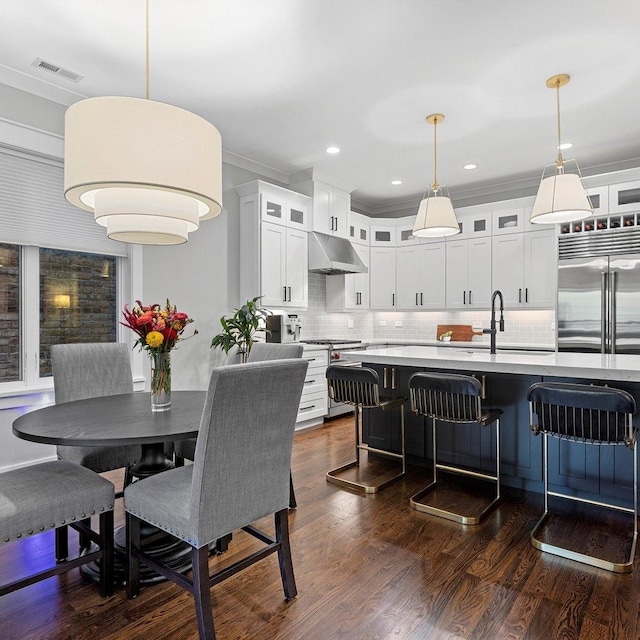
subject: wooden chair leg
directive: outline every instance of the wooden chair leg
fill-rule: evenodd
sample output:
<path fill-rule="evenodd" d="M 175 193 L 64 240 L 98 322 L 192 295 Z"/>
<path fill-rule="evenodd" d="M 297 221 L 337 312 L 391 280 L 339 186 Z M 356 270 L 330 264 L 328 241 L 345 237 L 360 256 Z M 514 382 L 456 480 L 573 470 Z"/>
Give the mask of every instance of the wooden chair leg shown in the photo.
<path fill-rule="evenodd" d="M 296 597 L 297 591 L 294 574 L 291 554 L 288 523 L 288 509 L 277 511 L 275 517 L 275 525 L 276 539 L 280 544 L 278 551 L 278 557 L 283 587 L 286 599 L 290 600 Z"/>
<path fill-rule="evenodd" d="M 127 536 L 126 540 L 127 562 L 128 568 L 126 589 L 127 593 L 127 598 L 131 599 L 139 596 L 140 586 L 140 561 L 132 555 L 134 550 L 140 550 L 140 520 L 136 517 L 127 512 L 126 515 L 126 524 Z"/>
<path fill-rule="evenodd" d="M 216 542 L 216 553 L 221 554 L 227 551 L 230 543 L 234 534 L 230 533 L 220 538 Z"/>
<path fill-rule="evenodd" d="M 114 591 L 114 513 L 112 510 L 101 514 L 99 519 L 100 523 L 99 528 L 100 542 L 100 546 L 102 554 L 100 561 L 100 592 L 103 597 L 107 597 L 112 595 Z"/>
<path fill-rule="evenodd" d="M 201 548 L 192 550 L 193 579 L 193 583 L 196 614 L 200 636 L 200 640 L 215 640 L 215 634 L 210 589 L 208 562 L 209 552 L 208 545 Z"/>
<path fill-rule="evenodd" d="M 174 463 L 176 468 L 185 466 L 185 458 L 179 455 L 175 454 L 174 457 Z"/>
<path fill-rule="evenodd" d="M 295 494 L 291 471 L 290 474 L 290 489 L 289 508 L 291 509 L 295 509 L 297 508 L 297 504 Z"/>
<path fill-rule="evenodd" d="M 91 538 L 87 535 L 81 532 L 79 534 L 79 550 L 80 554 L 81 554 L 90 547 L 91 543 Z M 81 523 L 91 529 L 91 519 L 89 518 L 81 521 Z"/>
<path fill-rule="evenodd" d="M 132 483 L 133 479 L 133 476 L 131 472 L 131 468 L 127 466 L 125 469 L 124 479 L 123 484 L 123 490 Z"/>
<path fill-rule="evenodd" d="M 55 558 L 58 563 L 68 559 L 68 526 L 62 526 L 55 529 Z"/>

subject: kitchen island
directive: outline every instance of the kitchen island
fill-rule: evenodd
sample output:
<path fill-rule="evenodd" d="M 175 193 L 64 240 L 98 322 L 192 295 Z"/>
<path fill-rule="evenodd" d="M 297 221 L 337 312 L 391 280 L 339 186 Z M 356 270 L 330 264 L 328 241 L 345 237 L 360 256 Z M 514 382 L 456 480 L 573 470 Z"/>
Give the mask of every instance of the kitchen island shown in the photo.
<path fill-rule="evenodd" d="M 482 382 L 485 396 L 484 404 L 501 409 L 501 459 L 503 484 L 538 492 L 542 492 L 542 468 L 541 437 L 531 433 L 527 391 L 531 384 L 542 381 L 558 381 L 612 386 L 631 392 L 640 408 L 640 356 L 623 354 L 615 355 L 500 350 L 495 355 L 481 349 L 453 349 L 449 347 L 404 346 L 347 353 L 349 358 L 377 370 L 383 395 L 408 396 L 408 382 L 412 374 L 421 371 L 443 371 L 475 376 Z M 597 500 L 605 498 L 625 506 L 630 505 L 633 473 L 631 452 L 624 447 L 600 447 L 551 439 L 549 477 L 552 485 Z M 492 431 L 475 425 L 442 425 L 438 432 L 438 458 L 443 462 L 482 471 L 494 469 Z M 372 446 L 395 452 L 400 450 L 400 427 L 396 412 L 378 412 L 365 410 L 363 420 L 363 440 Z M 406 446 L 408 463 L 422 466 L 431 466 L 431 438 L 427 436 L 428 419 L 411 413 L 408 400 L 406 406 Z M 637 415 L 634 424 L 640 424 Z"/>

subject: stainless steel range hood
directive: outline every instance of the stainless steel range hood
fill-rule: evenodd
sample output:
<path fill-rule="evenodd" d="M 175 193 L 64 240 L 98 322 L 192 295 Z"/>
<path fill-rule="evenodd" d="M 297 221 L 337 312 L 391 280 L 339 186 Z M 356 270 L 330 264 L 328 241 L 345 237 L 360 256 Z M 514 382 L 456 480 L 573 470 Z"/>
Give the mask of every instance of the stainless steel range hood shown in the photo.
<path fill-rule="evenodd" d="M 342 238 L 312 231 L 309 235 L 309 271 L 329 275 L 367 273 L 368 270 L 349 241 Z"/>

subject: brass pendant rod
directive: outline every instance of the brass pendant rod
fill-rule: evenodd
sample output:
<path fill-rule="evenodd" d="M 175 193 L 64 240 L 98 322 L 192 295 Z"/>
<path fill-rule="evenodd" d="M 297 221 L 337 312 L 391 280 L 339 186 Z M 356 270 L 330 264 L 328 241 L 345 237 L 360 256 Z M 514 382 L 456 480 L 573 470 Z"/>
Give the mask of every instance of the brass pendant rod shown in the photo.
<path fill-rule="evenodd" d="M 437 127 L 438 119 L 436 116 L 434 119 L 434 181 L 432 187 L 435 194 L 438 190 L 437 173 Z"/>
<path fill-rule="evenodd" d="M 150 79 L 149 68 L 150 64 L 149 49 L 149 1 L 151 0 L 146 0 L 146 28 L 145 51 L 145 74 L 146 82 L 145 95 L 146 99 L 149 99 L 150 91 L 149 89 L 150 85 Z"/>
<path fill-rule="evenodd" d="M 559 168 L 563 167 L 563 159 L 561 147 L 561 129 L 560 106 L 560 79 L 558 79 L 556 84 L 557 104 L 557 120 L 558 142 L 558 155 L 556 165 Z"/>

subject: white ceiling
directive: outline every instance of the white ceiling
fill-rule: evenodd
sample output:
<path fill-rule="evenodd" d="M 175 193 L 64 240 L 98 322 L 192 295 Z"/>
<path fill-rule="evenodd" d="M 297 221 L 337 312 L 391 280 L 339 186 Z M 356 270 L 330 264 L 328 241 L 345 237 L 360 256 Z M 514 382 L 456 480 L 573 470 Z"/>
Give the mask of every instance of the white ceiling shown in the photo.
<path fill-rule="evenodd" d="M 553 162 L 556 153 L 555 92 L 545 88 L 546 78 L 558 73 L 570 73 L 572 82 L 560 91 L 564 139 L 576 145 L 564 157 L 575 157 L 586 173 L 640 164 L 640 125 L 640 0 L 151 0 L 151 98 L 181 106 L 206 118 L 220 130 L 225 150 L 290 174 L 311 167 L 356 186 L 352 197 L 378 211 L 421 197 L 433 175 L 433 128 L 424 121 L 431 112 L 443 112 L 447 119 L 438 128 L 438 179 L 449 186 L 454 202 L 486 186 L 497 191 L 539 179 L 544 165 Z M 68 105 L 87 96 L 112 95 L 144 96 L 144 0 L 0 0 L 0 81 Z M 30 66 L 37 56 L 80 74 L 85 78 L 77 84 Z M 330 157 L 324 150 L 332 144 L 341 148 L 341 154 Z M 464 171 L 463 164 L 477 163 L 476 171 Z M 393 178 L 403 180 L 402 186 L 391 186 Z"/>

